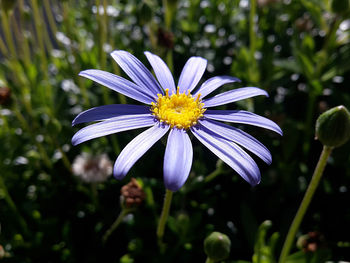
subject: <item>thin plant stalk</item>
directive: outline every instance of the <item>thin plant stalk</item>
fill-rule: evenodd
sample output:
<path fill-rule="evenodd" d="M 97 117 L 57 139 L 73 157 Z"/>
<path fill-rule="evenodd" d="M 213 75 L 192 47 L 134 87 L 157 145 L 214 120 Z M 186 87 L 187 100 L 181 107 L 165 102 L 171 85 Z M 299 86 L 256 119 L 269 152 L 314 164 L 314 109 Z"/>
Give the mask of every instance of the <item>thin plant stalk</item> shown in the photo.
<path fill-rule="evenodd" d="M 166 223 L 168 217 L 172 199 L 173 193 L 173 192 L 167 189 L 166 190 L 165 196 L 164 200 L 163 207 L 159 221 L 157 231 L 158 242 L 160 246 L 163 244 L 162 241 L 164 234 L 165 227 Z"/>
<path fill-rule="evenodd" d="M 45 53 L 45 49 L 43 31 L 43 27 L 41 22 L 40 19 L 41 18 L 38 5 L 37 0 L 31 0 L 31 4 L 33 11 L 34 24 L 37 38 L 38 43 L 40 51 L 39 50 L 40 55 L 42 68 L 46 77 L 48 77 L 47 72 L 47 58 Z"/>
<path fill-rule="evenodd" d="M 12 15 L 8 13 L 3 10 L 1 10 L 1 19 L 2 27 L 6 41 L 7 46 L 10 52 L 12 58 L 15 59 L 17 58 L 16 48 L 14 42 L 12 34 L 10 29 L 9 20 L 9 16 Z"/>
<path fill-rule="evenodd" d="M 207 258 L 205 262 L 206 263 L 215 263 L 213 260 L 208 257 Z"/>
<path fill-rule="evenodd" d="M 285 263 L 288 256 L 297 232 L 311 201 L 316 190 L 318 186 L 329 157 L 332 151 L 332 147 L 324 146 L 320 157 L 314 172 L 313 176 L 302 201 L 296 214 L 291 225 L 283 246 L 281 254 L 279 259 L 279 263 Z"/>
<path fill-rule="evenodd" d="M 249 46 L 252 58 L 254 58 L 254 56 L 256 48 L 256 39 L 255 24 L 256 8 L 256 0 L 250 0 L 249 19 Z"/>
<path fill-rule="evenodd" d="M 126 215 L 128 215 L 132 210 L 127 208 L 123 208 L 117 218 L 113 223 L 109 229 L 104 234 L 102 239 L 103 243 L 107 243 L 106 242 L 109 238 L 111 234 L 115 231 L 122 221 Z"/>
<path fill-rule="evenodd" d="M 4 55 L 8 54 L 7 48 L 1 37 L 0 38 L 0 52 Z"/>
<path fill-rule="evenodd" d="M 175 12 L 176 8 L 172 9 L 169 5 L 168 0 L 163 0 L 163 5 L 165 12 L 164 17 L 165 23 L 165 27 L 167 31 L 171 31 L 172 22 L 173 18 L 173 12 Z M 171 72 L 172 70 L 173 72 L 173 57 L 172 50 L 170 49 L 168 49 L 166 53 L 166 62 Z"/>
<path fill-rule="evenodd" d="M 28 44 L 27 38 L 24 35 L 21 26 L 20 21 L 19 21 L 14 17 L 12 17 L 12 21 L 15 35 L 16 37 L 16 41 L 20 46 L 20 48 L 22 52 L 23 58 L 22 58 L 26 67 L 28 68 L 31 63 L 30 58 L 30 50 Z"/>
<path fill-rule="evenodd" d="M 52 12 L 50 5 L 50 1 L 48 0 L 44 1 L 43 2 L 43 3 L 46 15 L 48 19 L 50 30 L 55 37 L 56 37 L 57 29 L 56 23 L 54 18 Z"/>
<path fill-rule="evenodd" d="M 90 108 L 90 102 L 85 82 L 82 78 L 77 75 L 80 71 L 79 63 L 73 63 L 72 67 L 74 74 L 76 83 L 77 82 L 82 94 L 85 109 L 86 108 Z M 69 13 L 69 8 L 70 8 L 67 1 L 63 1 L 62 6 L 63 23 L 64 23 L 67 33 L 68 37 L 72 39 L 73 34 L 71 31 L 72 26 L 70 22 Z M 75 49 L 71 49 L 74 56 L 75 58 L 77 55 Z"/>
<path fill-rule="evenodd" d="M 104 44 L 107 43 L 107 12 L 106 8 L 107 8 L 105 0 L 103 0 L 103 15 L 100 14 L 100 12 L 101 0 L 96 0 L 97 12 L 97 14 L 96 12 L 99 28 L 99 34 L 100 32 L 99 38 L 99 42 L 98 40 L 99 46 L 100 67 L 103 71 L 104 70 L 106 69 L 106 53 L 104 50 Z M 103 89 L 103 99 L 105 104 L 110 104 L 109 91 L 108 89 Z"/>
<path fill-rule="evenodd" d="M 10 208 L 16 216 L 16 218 L 24 233 L 27 234 L 28 234 L 28 227 L 26 222 L 19 212 L 19 211 L 16 205 L 10 195 L 8 191 L 5 183 L 3 179 L 2 175 L 0 175 L 0 187 L 2 190 L 4 194 L 4 198 L 6 202 Z"/>

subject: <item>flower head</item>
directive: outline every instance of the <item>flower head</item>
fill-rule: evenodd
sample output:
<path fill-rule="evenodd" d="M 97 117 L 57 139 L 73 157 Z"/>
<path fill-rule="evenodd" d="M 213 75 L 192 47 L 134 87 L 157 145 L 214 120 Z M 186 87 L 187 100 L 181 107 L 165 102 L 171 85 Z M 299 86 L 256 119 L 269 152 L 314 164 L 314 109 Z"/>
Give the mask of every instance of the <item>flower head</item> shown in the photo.
<path fill-rule="evenodd" d="M 267 163 L 271 163 L 271 155 L 267 148 L 250 135 L 236 128 L 218 121 L 253 125 L 271 130 L 283 134 L 278 125 L 268 119 L 246 111 L 238 110 L 210 110 L 209 108 L 226 104 L 259 95 L 268 96 L 267 91 L 254 87 L 248 87 L 231 90 L 209 98 L 205 97 L 224 84 L 238 82 L 238 78 L 227 76 L 219 76 L 213 77 L 204 82 L 197 90 L 193 92 L 200 80 L 207 66 L 207 61 L 200 57 L 191 57 L 184 66 L 177 87 L 168 66 L 155 54 L 144 52 L 155 73 L 157 80 L 145 66 L 135 57 L 126 51 L 116 50 L 111 53 L 112 57 L 133 81 L 129 81 L 116 75 L 101 70 L 83 70 L 80 75 L 90 79 L 124 95 L 146 104 L 145 106 L 120 104 L 106 105 L 90 109 L 79 114 L 73 121 L 73 125 L 86 122 L 99 121 L 78 131 L 72 138 L 72 143 L 76 145 L 91 139 L 123 131 L 140 128 L 151 127 L 137 136 L 122 150 L 114 165 L 114 176 L 118 179 L 122 179 L 141 156 L 170 130 L 165 151 L 163 170 L 165 187 L 172 191 L 177 191 L 187 180 L 192 165 L 193 153 L 191 141 L 188 134 L 190 132 L 202 143 L 252 185 L 260 183 L 260 172 L 256 162 L 240 147 L 242 146 L 259 157 Z"/>
<path fill-rule="evenodd" d="M 106 154 L 102 154 L 97 156 L 92 156 L 84 151 L 82 154 L 77 156 L 74 161 L 72 166 L 73 174 L 79 177 L 83 181 L 88 183 L 92 183 L 103 182 L 111 175 L 112 171 L 112 164 L 110 160 Z"/>

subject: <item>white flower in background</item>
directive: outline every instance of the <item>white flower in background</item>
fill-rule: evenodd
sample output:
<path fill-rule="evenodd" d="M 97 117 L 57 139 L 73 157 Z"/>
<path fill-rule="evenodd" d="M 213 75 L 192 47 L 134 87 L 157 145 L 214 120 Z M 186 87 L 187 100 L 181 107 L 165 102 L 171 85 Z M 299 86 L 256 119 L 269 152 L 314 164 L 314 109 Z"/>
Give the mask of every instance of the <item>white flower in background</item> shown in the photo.
<path fill-rule="evenodd" d="M 83 153 L 77 156 L 74 161 L 72 166 L 73 174 L 76 176 L 80 177 L 81 180 L 88 183 L 93 183 L 102 182 L 106 181 L 109 176 L 111 176 L 113 168 L 112 163 L 106 154 L 96 155 L 98 156 L 92 156 L 84 151 Z"/>

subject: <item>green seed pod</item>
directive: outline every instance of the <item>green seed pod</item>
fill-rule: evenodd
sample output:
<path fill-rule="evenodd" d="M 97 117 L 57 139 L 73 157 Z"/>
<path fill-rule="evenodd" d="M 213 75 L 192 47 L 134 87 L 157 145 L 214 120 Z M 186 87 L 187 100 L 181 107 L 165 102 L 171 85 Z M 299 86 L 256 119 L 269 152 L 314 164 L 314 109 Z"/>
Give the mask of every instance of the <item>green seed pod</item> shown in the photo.
<path fill-rule="evenodd" d="M 349 9 L 349 0 L 333 0 L 331 4 L 331 8 L 334 13 L 338 14 L 342 14 L 348 11 Z"/>
<path fill-rule="evenodd" d="M 18 0 L 0 0 L 1 2 L 1 6 L 4 10 L 6 12 L 12 11 L 17 1 Z"/>
<path fill-rule="evenodd" d="M 337 106 L 327 111 L 320 115 L 316 122 L 316 139 L 320 140 L 323 145 L 331 147 L 336 147 L 340 146 L 345 143 L 350 139 L 350 114 L 348 110 L 343 106 Z"/>
<path fill-rule="evenodd" d="M 231 242 L 227 235 L 223 234 L 219 232 L 212 232 L 204 241 L 204 250 L 206 254 L 211 260 L 215 262 L 226 259 L 229 255 L 230 251 Z"/>

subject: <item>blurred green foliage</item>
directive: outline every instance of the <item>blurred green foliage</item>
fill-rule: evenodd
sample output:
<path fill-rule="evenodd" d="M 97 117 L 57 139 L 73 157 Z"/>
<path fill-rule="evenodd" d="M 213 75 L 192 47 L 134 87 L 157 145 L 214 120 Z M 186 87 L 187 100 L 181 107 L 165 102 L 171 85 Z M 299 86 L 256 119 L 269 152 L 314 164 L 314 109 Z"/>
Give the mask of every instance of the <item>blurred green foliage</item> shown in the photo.
<path fill-rule="evenodd" d="M 314 123 L 319 114 L 336 105 L 344 105 L 350 109 L 350 10 L 338 9 L 330 0 L 192 0 L 147 0 L 142 1 L 106 0 L 87 1 L 79 0 L 24 0 L 10 1 L 0 0 L 0 97 L 0 243 L 6 252 L 0 261 L 11 262 L 204 262 L 203 239 L 215 230 L 224 233 L 231 239 L 231 254 L 225 262 L 276 262 L 286 233 L 308 183 L 322 147 L 320 142 L 314 140 Z M 93 184 L 85 183 L 72 173 L 72 164 L 81 151 L 95 155 L 106 153 L 114 161 L 120 151 L 138 132 L 122 133 L 91 141 L 73 148 L 69 140 L 77 129 L 71 127 L 71 122 L 78 113 L 91 107 L 105 104 L 134 102 L 101 86 L 78 76 L 79 71 L 92 68 L 104 70 L 127 77 L 107 54 L 116 49 L 128 50 L 147 65 L 143 52 L 149 50 L 159 55 L 172 66 L 175 78 L 179 77 L 183 65 L 190 56 L 202 56 L 209 61 L 205 79 L 217 75 L 232 75 L 242 79 L 242 86 L 254 85 L 267 90 L 270 97 L 243 101 L 226 106 L 226 109 L 246 109 L 274 120 L 283 128 L 284 136 L 280 138 L 262 129 L 242 127 L 266 145 L 272 153 L 273 163 L 268 167 L 258 160 L 262 175 L 262 183 L 253 189 L 228 167 L 220 163 L 216 169 L 217 159 L 194 140 L 194 161 L 191 175 L 183 188 L 174 195 L 164 240 L 167 245 L 164 254 L 158 253 L 156 229 L 163 199 L 162 167 L 164 147 L 160 142 L 134 166 L 125 180 L 119 182 L 110 177 L 106 182 Z M 300 235 L 313 231 L 322 232 L 326 244 L 312 252 L 295 248 L 287 263 L 337 261 L 350 259 L 349 221 L 350 146 L 349 142 L 333 152 L 322 182 L 300 229 Z M 122 186 L 129 182 L 131 176 L 141 179 L 146 196 L 144 204 L 125 218 L 105 245 L 101 239 L 120 212 L 119 193 Z M 237 83 L 220 90 L 239 87 Z"/>

